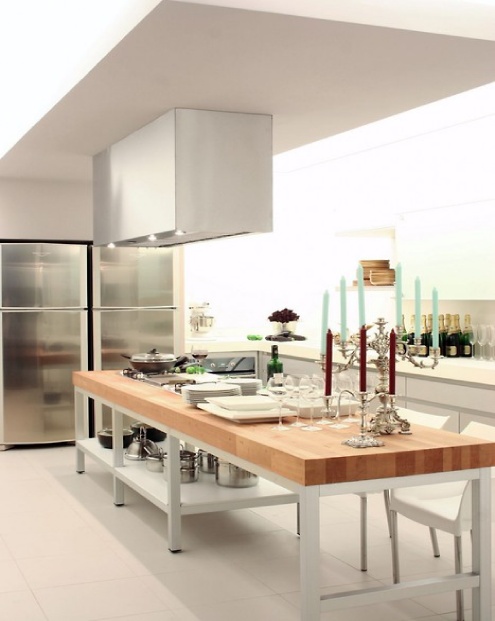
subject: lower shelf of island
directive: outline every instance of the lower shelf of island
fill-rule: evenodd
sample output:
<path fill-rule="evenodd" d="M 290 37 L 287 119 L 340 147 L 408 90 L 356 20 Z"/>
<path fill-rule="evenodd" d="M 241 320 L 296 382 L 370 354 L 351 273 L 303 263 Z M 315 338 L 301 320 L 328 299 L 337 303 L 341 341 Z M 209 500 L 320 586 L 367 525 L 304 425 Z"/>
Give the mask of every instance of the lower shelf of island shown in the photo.
<path fill-rule="evenodd" d="M 181 514 L 185 515 L 230 510 L 274 505 L 298 503 L 298 495 L 278 485 L 260 477 L 257 486 L 242 488 L 235 488 L 219 486 L 215 481 L 215 475 L 200 472 L 198 480 L 194 482 L 181 484 Z M 165 512 L 169 513 L 169 505 L 167 495 L 167 482 L 164 474 L 153 472 L 147 469 L 145 461 L 127 460 L 120 466 L 115 466 L 113 462 L 113 450 L 102 448 L 97 439 L 89 438 L 76 441 L 76 447 L 90 457 L 110 471 L 114 476 Z"/>

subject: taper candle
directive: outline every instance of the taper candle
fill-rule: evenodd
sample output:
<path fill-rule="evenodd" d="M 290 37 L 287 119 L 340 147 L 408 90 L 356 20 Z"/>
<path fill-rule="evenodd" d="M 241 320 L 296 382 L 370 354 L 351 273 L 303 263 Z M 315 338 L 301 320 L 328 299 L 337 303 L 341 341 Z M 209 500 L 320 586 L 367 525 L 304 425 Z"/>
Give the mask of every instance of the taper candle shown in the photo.
<path fill-rule="evenodd" d="M 325 354 L 326 341 L 326 337 L 328 326 L 329 297 L 329 293 L 326 289 L 323 295 L 322 311 L 321 330 L 321 338 L 320 353 Z"/>
<path fill-rule="evenodd" d="M 396 326 L 402 326 L 402 267 L 400 263 L 397 263 L 395 270 L 395 285 L 396 307 Z"/>
<path fill-rule="evenodd" d="M 340 304 L 341 326 L 341 341 L 343 344 L 346 340 L 347 334 L 347 308 L 346 285 L 346 279 L 343 277 L 341 277 L 340 284 Z"/>
<path fill-rule="evenodd" d="M 367 381 L 366 380 L 366 366 L 367 348 L 367 344 L 366 327 L 363 325 L 360 329 L 360 371 L 359 378 L 360 392 L 366 392 Z"/>
<path fill-rule="evenodd" d="M 393 329 L 390 334 L 390 339 L 389 362 L 389 395 L 395 395 L 395 391 L 396 387 L 395 385 L 396 375 L 396 334 Z"/>
<path fill-rule="evenodd" d="M 436 288 L 433 288 L 432 293 L 432 345 L 435 349 L 439 347 L 439 326 L 438 303 L 438 292 Z"/>
<path fill-rule="evenodd" d="M 365 325 L 365 307 L 364 284 L 364 273 L 363 266 L 360 264 L 357 269 L 358 296 L 359 323 L 359 327 Z"/>
<path fill-rule="evenodd" d="M 415 282 L 415 338 L 417 339 L 421 338 L 421 323 L 420 325 L 421 317 L 421 283 L 419 277 L 416 277 Z"/>
<path fill-rule="evenodd" d="M 326 334 L 326 346 L 325 369 L 325 396 L 331 396 L 332 392 L 332 376 L 333 354 L 333 335 L 330 329 Z"/>

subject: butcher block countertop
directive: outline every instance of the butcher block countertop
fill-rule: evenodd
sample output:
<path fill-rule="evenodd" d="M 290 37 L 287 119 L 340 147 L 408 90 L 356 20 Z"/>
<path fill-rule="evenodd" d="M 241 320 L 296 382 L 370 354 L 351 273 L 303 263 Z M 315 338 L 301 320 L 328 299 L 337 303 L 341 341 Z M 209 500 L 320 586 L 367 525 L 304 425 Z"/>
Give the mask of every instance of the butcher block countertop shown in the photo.
<path fill-rule="evenodd" d="M 495 466 L 495 443 L 452 433 L 414 425 L 412 435 L 395 434 L 383 437 L 385 447 L 357 449 L 343 445 L 342 441 L 357 433 L 357 427 L 338 430 L 332 428 L 316 433 L 305 432 L 295 428 L 288 432 L 277 432 L 272 429 L 274 423 L 240 424 L 222 419 L 185 403 L 179 395 L 124 377 L 117 371 L 79 371 L 73 373 L 73 382 L 76 387 L 109 403 L 140 414 L 185 436 L 189 436 L 247 461 L 301 485 L 308 486 L 461 470 Z"/>

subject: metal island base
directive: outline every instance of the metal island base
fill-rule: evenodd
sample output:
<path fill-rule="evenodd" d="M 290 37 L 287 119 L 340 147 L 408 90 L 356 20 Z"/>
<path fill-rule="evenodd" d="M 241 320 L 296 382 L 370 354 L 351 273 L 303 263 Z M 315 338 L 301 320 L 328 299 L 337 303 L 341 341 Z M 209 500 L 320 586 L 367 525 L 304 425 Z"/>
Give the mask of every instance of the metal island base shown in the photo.
<path fill-rule="evenodd" d="M 278 433 L 272 430 L 272 424 L 237 424 L 206 413 L 184 403 L 178 396 L 123 377 L 117 371 L 91 371 L 73 373 L 76 399 L 76 467 L 78 472 L 84 472 L 86 454 L 107 467 L 114 477 L 114 503 L 123 505 L 125 484 L 130 486 L 168 514 L 168 546 L 171 551 L 181 550 L 181 516 L 186 514 L 299 502 L 301 617 L 301 621 L 316 621 L 322 612 L 461 589 L 472 589 L 473 621 L 486 621 L 491 615 L 491 466 L 495 466 L 495 443 L 448 432 L 415 426 L 413 435 L 391 435 L 386 437 L 385 446 L 366 449 L 355 449 L 341 444 L 349 430 L 334 430 L 323 433 Z M 459 480 L 472 480 L 472 571 L 349 592 L 320 595 L 319 580 L 320 530 L 320 497 L 359 492 L 373 492 L 399 487 Z M 103 449 L 94 438 L 88 438 L 88 398 L 112 407 L 114 438 L 121 437 L 124 414 L 163 430 L 168 434 L 168 478 L 150 476 L 142 462 L 124 462 L 123 446 L 114 446 L 113 450 Z M 199 447 L 261 476 L 260 486 L 233 490 L 216 486 L 214 482 L 201 482 L 180 486 L 180 441 Z"/>

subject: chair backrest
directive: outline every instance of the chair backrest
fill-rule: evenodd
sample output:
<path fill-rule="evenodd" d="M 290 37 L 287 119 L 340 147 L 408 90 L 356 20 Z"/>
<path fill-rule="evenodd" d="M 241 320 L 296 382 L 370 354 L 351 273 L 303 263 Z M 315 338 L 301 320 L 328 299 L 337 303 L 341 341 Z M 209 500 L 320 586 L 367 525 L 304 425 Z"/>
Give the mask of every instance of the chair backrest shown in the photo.
<path fill-rule="evenodd" d="M 472 421 L 461 431 L 461 435 L 466 435 L 484 440 L 495 441 L 495 427 L 487 424 L 481 423 L 476 421 Z M 460 510 L 460 518 L 462 521 L 462 529 L 467 530 L 471 528 L 471 485 L 469 481 L 462 498 Z"/>
<path fill-rule="evenodd" d="M 438 429 L 442 429 L 449 419 L 449 416 L 438 415 L 414 411 L 408 411 L 404 413 L 404 417 L 411 423 L 433 428 Z M 401 416 L 403 414 L 400 412 Z"/>
<path fill-rule="evenodd" d="M 461 432 L 462 435 L 466 435 L 495 442 L 495 426 L 490 425 L 475 421 L 471 421 Z"/>

